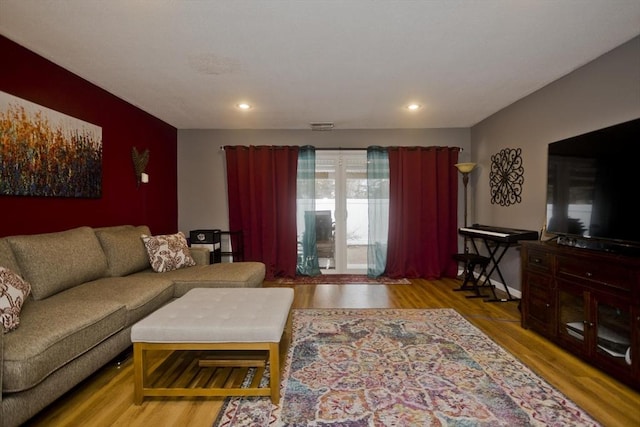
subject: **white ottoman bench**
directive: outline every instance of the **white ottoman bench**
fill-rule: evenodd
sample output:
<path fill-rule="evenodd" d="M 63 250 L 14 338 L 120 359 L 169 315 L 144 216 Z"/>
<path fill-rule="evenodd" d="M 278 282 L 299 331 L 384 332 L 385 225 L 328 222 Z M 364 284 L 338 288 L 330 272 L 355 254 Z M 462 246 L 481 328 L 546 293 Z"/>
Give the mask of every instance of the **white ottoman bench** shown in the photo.
<path fill-rule="evenodd" d="M 273 403 L 278 404 L 280 396 L 280 343 L 293 300 L 293 288 L 220 288 L 212 289 L 196 288 L 151 314 L 134 325 L 131 330 L 131 339 L 133 343 L 135 404 L 141 404 L 145 396 L 270 396 Z M 259 378 L 246 388 L 196 387 L 185 388 L 177 387 L 148 387 L 149 367 L 147 361 L 147 352 L 155 350 L 189 350 L 260 351 L 267 355 L 270 366 L 269 387 L 259 387 Z M 265 360 L 256 365 L 229 359 L 217 362 L 225 367 L 238 362 L 241 366 L 264 366 Z M 216 360 L 200 360 L 200 366 L 216 366 Z"/>

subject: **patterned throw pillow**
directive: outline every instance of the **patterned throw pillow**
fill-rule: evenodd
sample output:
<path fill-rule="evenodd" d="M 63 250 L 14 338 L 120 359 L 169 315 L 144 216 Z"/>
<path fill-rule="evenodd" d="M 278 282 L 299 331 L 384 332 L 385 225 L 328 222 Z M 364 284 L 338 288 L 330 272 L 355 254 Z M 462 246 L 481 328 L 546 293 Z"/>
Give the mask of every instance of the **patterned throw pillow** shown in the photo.
<path fill-rule="evenodd" d="M 141 236 L 148 254 L 150 263 L 154 271 L 159 272 L 165 272 L 196 265 L 196 263 L 190 253 L 186 238 L 182 231 L 172 235 L 163 235 L 153 236 L 143 235 Z"/>
<path fill-rule="evenodd" d="M 20 320 L 19 315 L 26 298 L 30 294 L 31 287 L 29 283 L 24 281 L 21 277 L 4 267 L 0 267 L 0 318 L 4 328 L 4 333 L 14 330 L 19 326 Z"/>

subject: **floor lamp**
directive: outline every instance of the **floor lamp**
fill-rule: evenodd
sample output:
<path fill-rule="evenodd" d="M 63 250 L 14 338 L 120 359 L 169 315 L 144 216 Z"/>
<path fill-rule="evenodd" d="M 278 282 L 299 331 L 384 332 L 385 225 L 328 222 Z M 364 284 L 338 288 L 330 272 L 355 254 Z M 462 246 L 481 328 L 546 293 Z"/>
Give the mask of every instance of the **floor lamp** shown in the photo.
<path fill-rule="evenodd" d="M 469 173 L 476 167 L 476 163 L 467 162 L 469 163 L 458 163 L 454 165 L 463 176 L 464 196 L 464 227 L 467 227 L 468 197 L 467 190 L 469 179 Z M 464 252 L 466 255 L 469 251 L 466 235 L 464 238 Z"/>

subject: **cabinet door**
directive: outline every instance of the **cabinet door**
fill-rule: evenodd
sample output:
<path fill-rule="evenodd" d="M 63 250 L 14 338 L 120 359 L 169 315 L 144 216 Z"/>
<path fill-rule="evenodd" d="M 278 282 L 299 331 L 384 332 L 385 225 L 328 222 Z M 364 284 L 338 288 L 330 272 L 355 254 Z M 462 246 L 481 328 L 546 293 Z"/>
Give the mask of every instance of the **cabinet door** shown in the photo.
<path fill-rule="evenodd" d="M 555 336 L 555 315 L 555 302 L 552 290 L 552 280 L 550 276 L 534 273 L 529 271 L 525 271 L 523 277 L 526 284 L 524 288 L 526 294 L 523 298 L 523 314 L 524 326 L 532 329 L 546 336 Z"/>
<path fill-rule="evenodd" d="M 589 306 L 588 302 L 589 298 L 589 292 L 582 286 L 566 281 L 558 279 L 558 296 L 557 307 L 558 311 L 557 338 L 574 352 L 584 357 L 589 354 L 589 349 L 592 344 L 595 324 L 589 320 Z"/>
<path fill-rule="evenodd" d="M 593 350 L 595 358 L 600 365 L 605 365 L 609 368 L 617 371 L 621 374 L 629 376 L 633 373 L 632 365 L 633 361 L 632 342 L 633 338 L 632 331 L 633 327 L 632 306 L 629 299 L 625 299 L 598 292 L 592 292 L 591 303 L 591 310 L 596 328 L 596 335 Z"/>

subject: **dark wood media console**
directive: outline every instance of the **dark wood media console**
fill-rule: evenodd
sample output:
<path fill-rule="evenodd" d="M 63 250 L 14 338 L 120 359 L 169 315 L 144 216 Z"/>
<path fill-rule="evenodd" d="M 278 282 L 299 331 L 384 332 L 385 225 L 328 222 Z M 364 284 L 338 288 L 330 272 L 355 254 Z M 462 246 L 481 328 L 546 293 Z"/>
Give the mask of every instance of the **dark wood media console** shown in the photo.
<path fill-rule="evenodd" d="M 559 245 L 554 242 L 524 241 L 521 248 L 522 266 L 522 326 L 535 331 L 614 377 L 636 389 L 640 389 L 640 257 L 631 257 Z"/>

